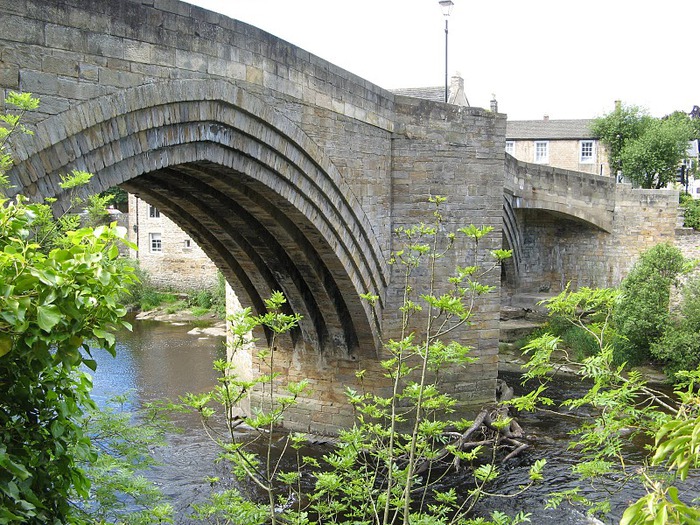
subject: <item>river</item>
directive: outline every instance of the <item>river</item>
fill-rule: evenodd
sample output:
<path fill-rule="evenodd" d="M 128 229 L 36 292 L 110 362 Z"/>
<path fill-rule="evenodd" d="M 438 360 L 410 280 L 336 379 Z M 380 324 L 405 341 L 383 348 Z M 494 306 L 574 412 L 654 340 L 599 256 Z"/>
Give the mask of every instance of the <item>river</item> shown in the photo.
<path fill-rule="evenodd" d="M 149 401 L 166 399 L 175 400 L 187 392 L 201 392 L 211 389 L 216 383 L 216 375 L 212 368 L 212 361 L 225 353 L 222 338 L 189 334 L 192 326 L 152 321 L 135 321 L 133 332 L 118 333 L 117 357 L 113 358 L 105 352 L 97 352 L 98 368 L 94 376 L 94 396 L 99 403 L 117 394 L 131 393 L 133 407 Z M 552 490 L 560 491 L 577 486 L 577 482 L 568 469 L 578 460 L 567 448 L 572 424 L 569 419 L 547 415 L 521 414 L 519 420 L 534 445 L 520 457 L 506 465 L 495 490 L 513 494 L 527 478 L 529 467 L 535 459 L 545 457 L 549 463 L 544 473 L 547 483 L 516 498 L 489 499 L 482 510 L 497 508 L 512 515 L 521 510 L 532 513 L 531 522 L 536 525 L 553 523 L 574 525 L 592 523 L 581 509 L 565 505 L 557 509 L 544 509 L 547 495 Z M 217 450 L 201 431 L 197 415 L 176 414 L 173 422 L 184 431 L 168 435 L 168 446 L 155 452 L 162 464 L 148 474 L 171 500 L 177 514 L 176 524 L 190 523 L 187 517 L 192 502 L 202 501 L 211 490 L 205 476 L 220 474 L 213 465 Z M 641 495 L 641 488 L 631 488 L 612 498 L 613 513 L 605 523 L 616 523 L 629 502 Z M 573 378 L 556 384 L 552 397 L 583 393 L 584 386 L 579 380 Z M 605 495 L 599 486 L 578 485 L 586 496 L 596 499 Z M 503 373 L 503 378 L 514 387 L 519 383 L 516 373 Z M 696 475 L 691 482 L 700 494 L 700 476 Z M 641 455 L 630 449 L 628 461 L 636 461 Z"/>

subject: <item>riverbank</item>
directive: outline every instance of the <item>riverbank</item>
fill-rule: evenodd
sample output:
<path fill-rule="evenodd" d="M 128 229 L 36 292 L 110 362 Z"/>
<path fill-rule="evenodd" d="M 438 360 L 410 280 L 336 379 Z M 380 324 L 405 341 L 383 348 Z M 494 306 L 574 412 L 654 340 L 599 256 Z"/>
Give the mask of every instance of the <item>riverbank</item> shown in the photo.
<path fill-rule="evenodd" d="M 195 326 L 186 333 L 192 335 L 197 335 L 203 337 L 226 337 L 226 321 L 220 318 L 213 312 L 207 312 L 203 314 L 196 313 L 191 309 L 187 308 L 172 312 L 167 305 L 152 310 L 140 312 L 135 315 L 135 318 L 140 321 L 145 320 L 164 322 L 170 323 L 176 325 L 194 324 Z"/>
<path fill-rule="evenodd" d="M 499 348 L 499 372 L 520 373 L 524 370 L 522 368 L 529 358 L 524 354 L 522 350 L 515 345 L 506 343 L 502 343 Z M 650 365 L 642 365 L 638 366 L 630 367 L 631 370 L 639 371 L 648 382 L 656 384 L 662 384 L 667 382 L 667 378 L 663 371 L 657 369 Z M 578 373 L 577 368 L 572 366 L 563 366 L 557 369 L 562 373 L 573 375 Z"/>

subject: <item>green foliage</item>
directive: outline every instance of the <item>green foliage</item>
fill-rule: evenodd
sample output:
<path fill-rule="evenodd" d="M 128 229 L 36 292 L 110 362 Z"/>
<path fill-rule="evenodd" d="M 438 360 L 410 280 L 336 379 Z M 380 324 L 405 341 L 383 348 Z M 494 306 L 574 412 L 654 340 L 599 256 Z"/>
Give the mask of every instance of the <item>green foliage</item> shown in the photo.
<path fill-rule="evenodd" d="M 680 204 L 682 209 L 684 210 L 684 227 L 694 228 L 696 230 L 700 230 L 700 199 L 694 199 L 690 196 L 685 194 L 681 194 Z"/>
<path fill-rule="evenodd" d="M 98 410 L 94 408 L 88 409 L 82 422 L 84 431 L 90 437 L 98 455 L 84 466 L 91 487 L 87 497 L 75 503 L 85 521 L 92 523 L 111 523 L 129 525 L 141 525 L 161 523 L 172 523 L 172 506 L 165 502 L 160 490 L 140 474 L 156 464 L 149 452 L 154 448 L 165 445 L 164 432 L 172 427 L 162 418 L 163 411 L 155 405 L 148 405 L 137 411 L 128 411 L 123 408 L 128 397 L 120 396 L 109 401 L 107 405 Z"/>
<path fill-rule="evenodd" d="M 688 269 L 687 261 L 683 257 L 679 249 L 669 244 L 660 244 L 643 253 L 621 285 L 622 298 L 614 314 L 614 321 L 623 342 L 618 346 L 629 349 L 630 356 L 642 360 L 648 356 L 650 347 L 663 336 L 669 320 L 669 304 L 671 287 L 677 284 L 679 275 Z"/>
<path fill-rule="evenodd" d="M 692 130 L 688 117 L 671 116 L 665 119 L 655 119 L 645 128 L 644 132 L 640 137 L 626 142 L 621 153 L 623 173 L 642 188 L 662 188 L 676 181 L 676 175 L 681 161 L 685 158 L 689 140 L 692 138 Z"/>
<path fill-rule="evenodd" d="M 100 198 L 109 198 L 108 202 L 115 205 L 119 209 L 122 211 L 127 211 L 126 208 L 128 205 L 128 193 L 124 190 L 118 186 L 114 186 L 99 194 Z"/>
<path fill-rule="evenodd" d="M 688 280 L 682 287 L 682 298 L 680 308 L 683 323 L 685 328 L 690 332 L 700 333 L 700 275 L 696 275 L 695 277 Z"/>
<path fill-rule="evenodd" d="M 222 523 L 276 523 L 277 489 L 280 483 L 294 481 L 295 476 L 281 468 L 279 459 L 275 457 L 276 447 L 280 445 L 273 431 L 283 422 L 285 412 L 296 403 L 297 398 L 307 386 L 306 381 L 279 388 L 276 384 L 275 359 L 277 339 L 296 327 L 300 319 L 298 315 L 284 313 L 286 301 L 281 292 L 275 292 L 265 302 L 266 312 L 258 316 L 253 316 L 250 309 L 244 309 L 229 316 L 231 335 L 229 343 L 229 354 L 231 358 L 248 349 L 255 341 L 251 332 L 257 328 L 266 328 L 271 337 L 268 348 L 260 350 L 258 357 L 268 372 L 249 380 L 238 375 L 231 361 L 218 360 L 214 364 L 215 370 L 220 373 L 219 384 L 214 390 L 200 394 L 187 394 L 182 400 L 184 407 L 199 413 L 209 433 L 221 448 L 221 459 L 231 463 L 233 472 L 240 478 L 251 481 L 266 494 L 267 500 L 265 504 L 252 502 L 237 491 L 227 490 L 217 494 L 206 504 L 197 507 L 197 516 L 207 521 L 215 519 Z M 242 401 L 247 398 L 250 391 L 258 386 L 268 393 L 265 409 L 257 408 L 239 416 Z M 217 414 L 219 408 L 226 423 L 226 431 L 222 434 L 211 426 Z M 286 435 L 283 439 L 283 450 L 300 447 L 300 441 L 295 435 Z M 259 442 L 264 443 L 266 449 L 262 458 L 248 451 L 246 447 L 254 446 Z M 252 437 L 237 435 L 235 429 L 244 423 L 254 431 Z"/>
<path fill-rule="evenodd" d="M 214 288 L 197 290 L 188 294 L 187 302 L 190 307 L 199 309 L 202 313 L 206 313 L 212 310 L 219 317 L 225 317 L 226 302 L 225 291 L 225 281 L 220 271 L 217 275 L 217 284 Z"/>
<path fill-rule="evenodd" d="M 11 137 L 17 133 L 31 135 L 32 131 L 27 128 L 22 124 L 22 120 L 25 113 L 38 108 L 39 99 L 32 97 L 31 93 L 17 93 L 11 91 L 4 100 L 8 112 L 4 114 L 0 114 L 0 196 L 5 188 L 10 187 L 10 183 L 6 175 L 7 170 L 12 166 L 13 159 L 8 147 Z"/>
<path fill-rule="evenodd" d="M 636 106 L 619 105 L 613 112 L 594 120 L 591 130 L 606 147 L 609 153 L 609 163 L 612 174 L 622 169 L 625 176 L 643 188 L 661 188 L 675 181 L 677 169 L 686 153 L 688 141 L 692 139 L 695 132 L 689 117 L 680 111 L 662 119 L 653 118 Z"/>
<path fill-rule="evenodd" d="M 681 326 L 677 328 L 670 327 L 658 341 L 653 343 L 651 347 L 651 353 L 664 364 L 664 371 L 669 378 L 673 378 L 676 372 L 683 370 L 693 369 L 700 365 L 700 332 L 688 330 L 685 327 Z"/>
<path fill-rule="evenodd" d="M 598 318 L 609 319 L 616 303 L 616 291 L 586 290 L 574 293 L 567 290 L 549 302 L 550 310 L 564 316 L 573 324 L 591 333 L 599 343 L 599 351 L 579 364 L 571 361 L 566 353 L 559 351 L 559 339 L 548 333 L 532 341 L 527 348 L 530 358 L 524 379 L 539 382 L 538 389 L 510 402 L 522 410 L 538 410 L 537 406 L 549 407 L 553 401 L 543 395 L 554 372 L 563 365 L 574 367 L 582 378 L 591 381 L 590 389 L 580 398 L 565 400 L 561 405 L 576 408 L 587 406 L 592 410 L 593 418 L 582 423 L 573 434 L 575 438 L 570 447 L 578 456 L 572 471 L 580 477 L 613 494 L 625 489 L 632 482 L 640 484 L 646 489 L 646 495 L 631 504 L 624 513 L 621 523 L 631 525 L 656 525 L 696 523 L 700 517 L 697 501 L 683 502 L 675 483 L 675 476 L 683 480 L 690 469 L 700 467 L 700 395 L 697 388 L 700 377 L 700 370 L 678 373 L 679 385 L 674 398 L 650 387 L 637 372 L 626 370 L 624 365 L 615 365 L 611 342 L 615 337 L 614 331 L 606 330 L 606 323 L 587 324 L 579 313 L 584 305 L 596 304 Z M 666 466 L 665 472 L 658 469 L 628 464 L 623 454 L 624 447 L 637 438 L 655 438 L 646 461 L 652 467 Z M 587 506 L 590 512 L 607 513 L 610 507 L 607 501 L 589 501 L 576 489 L 553 493 L 548 506 L 556 507 L 564 501 Z M 606 295 L 610 300 L 598 301 Z"/>
<path fill-rule="evenodd" d="M 108 224 L 110 220 L 110 215 L 107 208 L 112 199 L 112 195 L 101 196 L 103 195 L 92 195 L 88 197 L 85 210 L 87 215 L 85 226 L 96 227 L 102 225 Z"/>
<path fill-rule="evenodd" d="M 668 377 L 673 379 L 677 371 L 696 369 L 700 364 L 700 277 L 696 277 L 683 284 L 679 318 L 671 319 L 662 337 L 651 345 L 651 354 L 656 358 L 661 360 L 664 365 L 664 370 Z"/>
<path fill-rule="evenodd" d="M 673 418 L 664 422 L 656 431 L 653 452 L 650 463 L 652 467 L 665 466 L 670 475 L 666 477 L 655 475 L 654 471 L 642 471 L 646 494 L 628 507 L 621 520 L 621 525 L 691 524 L 700 522 L 700 509 L 697 498 L 684 502 L 678 488 L 674 485 L 676 476 L 681 481 L 685 480 L 691 468 L 700 468 L 700 397 L 697 386 L 700 382 L 700 368 L 693 371 L 678 372 L 679 383 L 675 392 L 680 401 Z"/>
<path fill-rule="evenodd" d="M 113 228 L 83 229 L 65 233 L 64 247 L 45 252 L 33 239 L 33 219 L 46 213 L 45 205 L 29 204 L 20 196 L 17 201 L 0 201 L 0 360 L 0 381 L 4 394 L 0 406 L 0 464 L 4 467 L 0 474 L 1 522 L 43 523 L 65 520 L 71 513 L 70 498 L 86 496 L 90 484 L 80 464 L 95 457 L 89 438 L 79 423 L 85 407 L 93 407 L 89 394 L 92 383 L 76 368 L 82 364 L 94 369 L 87 340 L 114 352 L 115 342 L 113 331 L 128 324 L 121 319 L 125 312 L 117 299 L 132 276 L 117 263 L 118 251 L 115 243 L 124 234 Z"/>
<path fill-rule="evenodd" d="M 614 111 L 593 121 L 591 131 L 605 146 L 609 153 L 609 164 L 611 173 L 615 173 L 622 164 L 622 151 L 626 142 L 639 138 L 653 119 L 643 110 L 637 106 L 628 106 L 621 103 Z"/>
<path fill-rule="evenodd" d="M 157 308 L 163 305 L 172 305 L 177 302 L 177 297 L 174 293 L 166 291 L 161 291 L 152 287 L 145 287 L 140 294 L 140 309 L 143 311 L 149 311 Z M 174 313 L 178 309 L 184 308 L 184 304 L 181 304 L 181 308 L 180 307 L 173 309 L 171 313 Z"/>
<path fill-rule="evenodd" d="M 119 261 L 117 243 L 124 242 L 124 231 L 113 226 L 81 228 L 78 216 L 53 217 L 49 204 L 31 204 L 19 194 L 14 201 L 0 199 L 0 386 L 3 392 L 0 402 L 0 524 L 104 523 L 111 515 L 123 523 L 152 523 L 169 521 L 169 507 L 154 504 L 149 484 L 130 474 L 144 462 L 145 441 L 152 441 L 146 424 L 132 429 L 112 413 L 100 413 L 90 397 L 92 383 L 84 368 L 96 370 L 90 348 L 101 347 L 115 353 L 114 331 L 130 325 L 121 319 L 125 312 L 119 297 L 136 281 L 132 269 Z M 12 163 L 6 148 L 13 132 L 29 133 L 21 124 L 21 115 L 39 104 L 30 94 L 9 94 L 6 103 L 19 109 L 18 114 L 0 116 L 5 126 L 0 128 L 0 188 L 9 186 L 5 171 Z M 146 501 L 150 507 L 138 516 L 123 511 L 114 495 L 128 491 L 135 500 Z M 72 191 L 89 180 L 90 174 L 75 172 L 62 178 L 61 186 Z"/>
<path fill-rule="evenodd" d="M 468 517 L 477 501 L 489 495 L 487 489 L 501 472 L 494 463 L 498 447 L 496 438 L 466 449 L 461 447 L 462 434 L 448 429 L 468 431 L 474 422 L 448 421 L 456 401 L 439 389 L 440 371 L 448 367 L 466 366 L 474 360 L 466 347 L 450 336 L 469 326 L 478 297 L 493 289 L 478 282 L 511 254 L 500 250 L 491 253 L 493 263 L 484 269 L 478 265 L 478 244 L 492 229 L 469 226 L 450 233 L 444 233 L 440 205 L 445 199 L 434 197 L 434 222 L 396 230 L 399 246 L 390 260 L 401 269 L 405 296 L 399 311 L 402 319 L 400 338 L 385 342 L 386 361 L 381 362 L 392 391 L 383 397 L 372 389 L 346 392 L 357 417 L 355 426 L 340 433 L 336 446 L 320 460 L 301 455 L 304 437 L 292 434 L 272 440 L 273 432 L 307 384 L 280 385 L 274 363 L 277 337 L 295 328 L 300 318 L 284 312 L 284 297 L 277 292 L 266 302 L 267 312 L 255 317 L 247 308 L 228 318 L 233 333 L 230 352 L 235 355 L 253 345 L 252 331 L 263 326 L 272 337 L 264 348 L 257 348 L 257 359 L 264 367 L 261 375 L 247 380 L 237 374 L 231 363 L 220 361 L 214 367 L 222 373 L 219 386 L 214 392 L 187 396 L 184 403 L 201 414 L 206 426 L 219 414 L 228 416 L 226 438 L 218 440 L 236 475 L 253 482 L 266 497 L 263 503 L 237 491 L 224 491 L 200 509 L 203 520 L 240 524 L 274 523 L 419 524 L 518 524 L 529 520 L 523 512 L 511 518 L 502 513 L 493 512 L 490 519 Z M 469 256 L 443 287 L 434 281 L 436 263 L 463 240 L 472 250 L 464 250 Z M 465 496 L 440 488 L 440 482 L 455 465 L 472 468 L 473 489 Z M 265 405 L 236 419 L 230 416 L 253 388 L 265 393 Z M 243 421 L 253 429 L 251 442 L 232 431 Z M 531 469 L 531 484 L 541 480 L 544 461 L 539 461 Z M 510 419 L 495 417 L 491 423 L 493 431 L 510 427 Z M 254 443 L 265 443 L 264 452 L 255 455 L 250 447 Z M 286 450 L 296 458 L 282 461 L 280 454 Z M 364 298 L 371 304 L 378 298 L 365 294 Z M 285 471 L 280 466 L 291 462 L 294 466 Z M 431 278 L 423 288 L 426 272 Z M 363 381 L 363 370 L 356 374 Z"/>

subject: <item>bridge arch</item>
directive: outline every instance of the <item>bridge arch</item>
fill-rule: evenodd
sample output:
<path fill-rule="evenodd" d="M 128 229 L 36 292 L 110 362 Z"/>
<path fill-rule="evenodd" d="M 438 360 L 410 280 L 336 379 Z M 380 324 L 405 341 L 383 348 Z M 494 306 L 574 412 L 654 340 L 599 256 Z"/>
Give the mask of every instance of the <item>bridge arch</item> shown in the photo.
<path fill-rule="evenodd" d="M 538 210 L 562 216 L 569 220 L 573 220 L 606 233 L 612 233 L 616 190 L 616 182 L 613 178 L 594 175 L 520 161 L 506 153 L 505 158 L 505 184 L 504 188 L 508 201 L 507 205 L 514 210 Z M 508 210 L 505 206 L 504 213 L 506 222 Z"/>
<path fill-rule="evenodd" d="M 34 198 L 56 197 L 59 212 L 68 205 L 68 197 L 59 187 L 60 175 L 79 168 L 96 174 L 88 189 L 96 193 L 118 184 L 162 209 L 197 241 L 228 277 L 242 301 L 262 310 L 264 298 L 273 290 L 283 290 L 293 311 L 304 315 L 295 345 L 354 359 L 357 349 L 378 348 L 381 312 L 389 276 L 387 263 L 367 217 L 340 173 L 323 151 L 292 121 L 254 95 L 225 80 L 170 80 L 143 85 L 85 102 L 38 124 L 35 137 L 22 140 L 15 146 L 17 164 L 8 174 L 16 190 Z M 374 309 L 358 297 L 367 291 L 380 297 Z"/>

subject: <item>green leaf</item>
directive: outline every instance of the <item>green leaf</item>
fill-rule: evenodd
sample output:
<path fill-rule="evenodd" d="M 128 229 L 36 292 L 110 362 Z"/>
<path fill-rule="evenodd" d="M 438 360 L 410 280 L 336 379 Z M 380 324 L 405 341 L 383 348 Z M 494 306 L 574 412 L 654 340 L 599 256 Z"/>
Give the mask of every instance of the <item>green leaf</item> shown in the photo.
<path fill-rule="evenodd" d="M 42 330 L 49 332 L 62 320 L 62 314 L 59 308 L 55 305 L 49 305 L 47 306 L 37 306 L 37 322 Z"/>
<path fill-rule="evenodd" d="M 13 340 L 12 336 L 6 333 L 0 333 L 0 357 L 4 356 L 12 350 Z"/>

